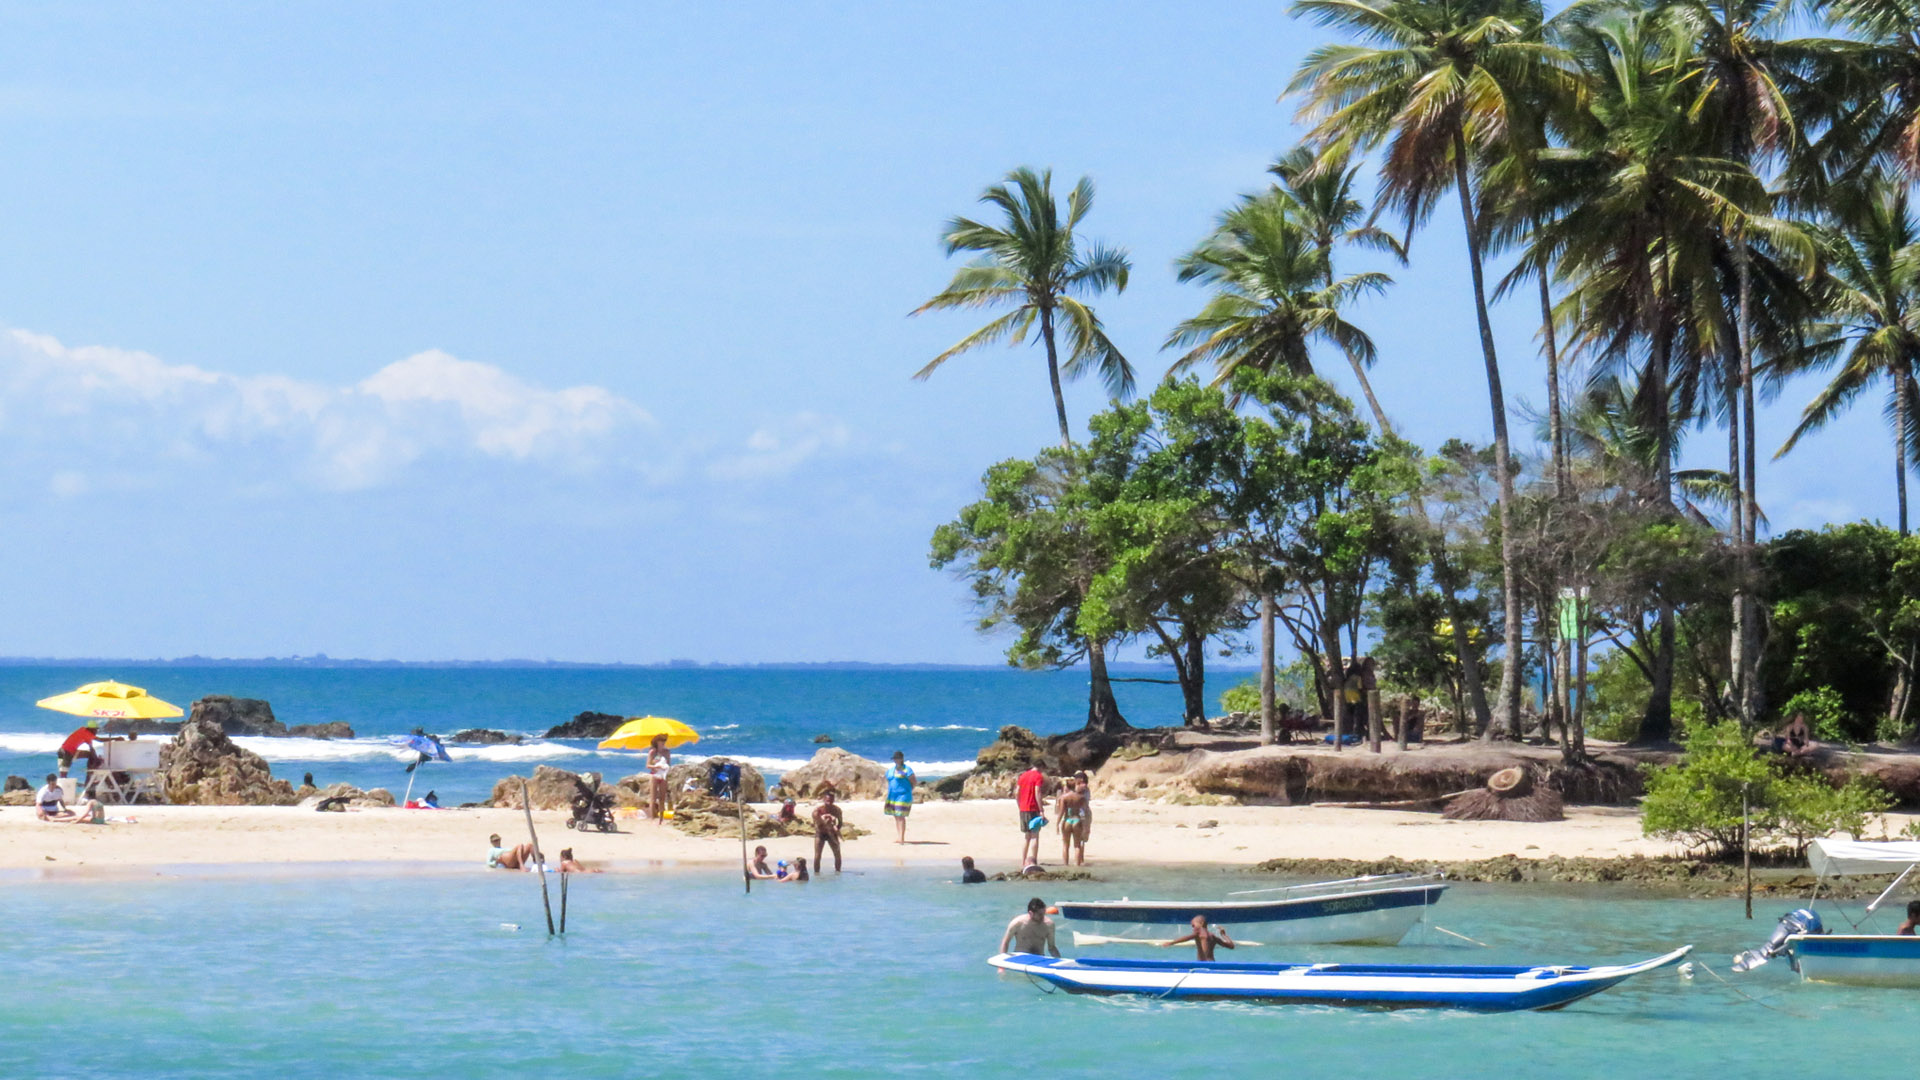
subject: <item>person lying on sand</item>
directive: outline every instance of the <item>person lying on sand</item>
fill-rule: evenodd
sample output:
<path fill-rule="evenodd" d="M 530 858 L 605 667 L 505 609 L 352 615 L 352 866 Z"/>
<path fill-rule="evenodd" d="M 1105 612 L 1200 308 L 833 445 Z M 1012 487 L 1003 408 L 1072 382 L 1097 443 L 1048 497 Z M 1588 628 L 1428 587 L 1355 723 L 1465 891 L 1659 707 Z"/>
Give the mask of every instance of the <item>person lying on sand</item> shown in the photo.
<path fill-rule="evenodd" d="M 576 859 L 571 848 L 561 850 L 560 855 L 559 872 L 564 873 L 594 873 L 603 872 L 597 869 L 590 869 Z"/>
<path fill-rule="evenodd" d="M 67 807 L 64 802 L 64 794 L 58 783 L 58 775 L 48 773 L 46 785 L 36 793 L 36 816 L 39 820 L 54 823 L 98 823 L 104 821 L 104 808 L 95 800 L 85 799 L 79 807 Z"/>
<path fill-rule="evenodd" d="M 821 794 L 822 803 L 811 813 L 815 829 L 814 866 L 824 866 L 821 859 L 823 847 L 831 847 L 835 873 L 842 871 L 841 835 L 842 812 L 836 804 L 834 792 L 828 791 Z"/>
<path fill-rule="evenodd" d="M 1190 942 L 1196 946 L 1198 961 L 1209 962 L 1215 960 L 1214 953 L 1216 945 L 1230 950 L 1237 947 L 1225 927 L 1210 927 L 1206 915 L 1195 915 L 1191 921 L 1192 932 L 1182 937 L 1160 943 L 1163 948 Z"/>
<path fill-rule="evenodd" d="M 501 838 L 497 833 L 489 836 L 489 847 L 487 855 L 487 866 L 492 869 L 525 870 L 533 867 L 534 849 L 531 843 L 521 844 L 511 848 L 503 847 Z"/>
<path fill-rule="evenodd" d="M 780 876 L 767 864 L 768 852 L 766 846 L 762 845 L 754 848 L 754 856 L 748 867 L 747 873 L 749 877 L 758 880 L 774 880 Z"/>
<path fill-rule="evenodd" d="M 1004 933 L 999 949 L 1000 953 L 1008 953 L 1010 943 L 1021 953 L 1060 957 L 1055 938 L 1055 924 L 1047 917 L 1047 906 L 1042 898 L 1035 897 L 1029 900 L 1026 911 L 1012 920 Z"/>

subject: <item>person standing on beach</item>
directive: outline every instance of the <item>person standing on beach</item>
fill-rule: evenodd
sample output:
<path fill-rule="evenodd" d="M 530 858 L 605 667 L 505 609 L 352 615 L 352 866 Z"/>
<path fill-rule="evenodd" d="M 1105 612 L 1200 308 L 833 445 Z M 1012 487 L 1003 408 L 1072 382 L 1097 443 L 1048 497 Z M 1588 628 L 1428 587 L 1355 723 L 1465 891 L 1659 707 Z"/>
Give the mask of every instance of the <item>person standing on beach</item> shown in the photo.
<path fill-rule="evenodd" d="M 671 811 L 671 794 L 668 787 L 668 776 L 671 766 L 671 752 L 667 744 L 667 736 L 661 733 L 653 738 L 648 752 L 647 763 L 650 791 L 649 816 L 654 818 L 657 826 L 663 823 L 667 812 Z"/>
<path fill-rule="evenodd" d="M 100 766 L 98 743 L 102 740 L 98 733 L 102 721 L 96 718 L 88 720 L 68 736 L 59 748 L 56 755 L 58 777 L 68 777 L 70 767 L 81 753 L 83 746 L 89 774 Z"/>
<path fill-rule="evenodd" d="M 904 844 L 907 818 L 912 808 L 915 773 L 905 762 L 904 753 L 896 750 L 892 756 L 893 764 L 886 774 L 887 790 L 883 813 L 895 819 L 897 832 L 896 844 Z"/>
<path fill-rule="evenodd" d="M 1047 906 L 1043 898 L 1035 897 L 1030 900 L 1024 913 L 1014 918 L 1008 925 L 999 947 L 1000 953 L 1008 953 L 1010 943 L 1021 953 L 1060 957 L 1055 938 L 1055 924 L 1047 917 Z"/>
<path fill-rule="evenodd" d="M 1085 773 L 1078 773 L 1074 779 L 1064 785 L 1056 803 L 1056 813 L 1059 819 L 1058 824 L 1063 846 L 1062 865 L 1085 865 L 1085 844 L 1091 826 L 1090 798 Z"/>
<path fill-rule="evenodd" d="M 1036 762 L 1016 778 L 1014 791 L 1023 843 L 1019 866 L 1023 869 L 1039 865 L 1040 845 L 1040 833 L 1044 826 L 1043 799 L 1046 787 L 1046 777 Z"/>
<path fill-rule="evenodd" d="M 829 790 L 821 794 L 822 803 L 812 813 L 815 835 L 813 866 L 823 869 L 822 856 L 823 846 L 830 846 L 832 852 L 835 872 L 839 873 L 842 869 L 841 836 L 842 812 L 836 804 L 834 793 Z"/>

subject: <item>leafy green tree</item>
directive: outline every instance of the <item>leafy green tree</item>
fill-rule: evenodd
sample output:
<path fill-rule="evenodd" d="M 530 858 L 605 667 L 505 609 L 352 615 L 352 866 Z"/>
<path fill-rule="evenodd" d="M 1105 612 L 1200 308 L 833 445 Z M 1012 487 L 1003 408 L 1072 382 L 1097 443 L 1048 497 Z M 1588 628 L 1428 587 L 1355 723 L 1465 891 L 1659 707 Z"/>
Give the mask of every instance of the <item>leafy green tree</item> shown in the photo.
<path fill-rule="evenodd" d="M 1847 738 L 1865 743 L 1878 735 L 1904 736 L 1911 730 L 1911 703 L 1916 655 L 1920 653 L 1920 537 L 1900 537 L 1892 530 L 1865 522 L 1825 527 L 1820 531 L 1792 530 L 1772 540 L 1764 549 L 1764 567 L 1772 595 L 1768 696 L 1781 702 L 1823 686 L 1838 695 L 1846 716 L 1856 719 L 1843 731 Z M 1882 718 L 1877 726 L 1867 718 Z"/>
<path fill-rule="evenodd" d="M 1081 298 L 1126 288 L 1131 267 L 1124 251 L 1095 243 L 1083 245 L 1075 232 L 1092 207 L 1094 192 L 1091 180 L 1083 177 L 1068 195 L 1063 219 L 1051 188 L 1051 170 L 1039 172 L 1023 167 L 1008 174 L 1005 182 L 986 189 L 980 200 L 1000 210 L 1004 222 L 996 226 L 957 216 L 947 224 L 943 239 L 947 253 L 976 252 L 980 257 L 959 269 L 947 287 L 912 313 L 951 309 L 1013 308 L 932 359 L 914 377 L 923 380 L 952 357 L 993 342 L 1024 343 L 1036 329 L 1043 343 L 1062 445 L 1073 442 L 1060 380 L 1097 370 L 1112 398 L 1131 395 L 1135 377 L 1126 359 L 1109 339 L 1101 321 Z M 1058 358 L 1061 340 L 1068 349 L 1064 367 Z"/>

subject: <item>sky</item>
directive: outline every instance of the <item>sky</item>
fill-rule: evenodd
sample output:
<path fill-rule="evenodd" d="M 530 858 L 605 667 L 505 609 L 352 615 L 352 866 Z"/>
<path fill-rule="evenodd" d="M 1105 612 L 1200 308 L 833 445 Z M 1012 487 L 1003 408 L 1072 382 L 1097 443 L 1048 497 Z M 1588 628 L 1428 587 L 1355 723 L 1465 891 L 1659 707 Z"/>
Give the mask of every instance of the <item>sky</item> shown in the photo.
<path fill-rule="evenodd" d="M 1166 369 L 1165 332 L 1203 300 L 1170 266 L 1301 132 L 1281 94 L 1299 58 L 1325 38 L 1274 3 L 1219 3 L 726 4 L 19 4 L 0 16 L 0 483 L 0 656 L 312 656 L 375 658 L 995 663 L 1006 641 L 978 635 L 964 585 L 926 563 L 929 533 L 977 494 L 983 469 L 1056 437 L 1039 351 L 995 348 L 956 359 L 923 383 L 910 374 L 981 321 L 964 314 L 907 317 L 951 275 L 939 228 L 1014 166 L 1052 167 L 1062 188 L 1089 174 L 1099 192 L 1083 233 L 1131 253 L 1132 285 L 1096 307 L 1147 383 Z M 1352 313 L 1380 345 L 1375 388 L 1405 435 L 1431 448 L 1448 437 L 1488 440 L 1491 428 L 1457 218 L 1440 215 L 1420 234 L 1393 290 Z M 1875 402 L 1761 469 L 1760 499 L 1774 530 L 1893 515 L 1892 448 Z M 1510 410 L 1521 431 L 1543 406 L 1534 317 L 1523 300 L 1495 311 Z M 1762 442 L 1776 446 L 1815 387 L 1801 383 L 1761 415 Z M 1724 462 L 1723 434 L 1693 434 L 1687 463 Z M 1068 390 L 1075 424 L 1104 405 L 1091 380 Z"/>

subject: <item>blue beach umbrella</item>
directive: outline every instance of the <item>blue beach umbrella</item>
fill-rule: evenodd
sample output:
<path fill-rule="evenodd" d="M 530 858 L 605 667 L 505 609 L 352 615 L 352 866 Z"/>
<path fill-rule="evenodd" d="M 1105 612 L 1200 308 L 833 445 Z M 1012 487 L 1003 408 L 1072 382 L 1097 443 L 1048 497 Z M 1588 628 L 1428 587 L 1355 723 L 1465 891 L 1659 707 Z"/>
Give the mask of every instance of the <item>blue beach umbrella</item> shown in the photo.
<path fill-rule="evenodd" d="M 405 806 L 411 799 L 411 789 L 417 776 L 416 769 L 431 761 L 452 762 L 444 748 L 436 738 L 417 731 L 413 734 L 389 736 L 389 743 L 415 751 L 419 755 L 416 761 L 406 768 L 410 780 L 400 805 Z"/>

